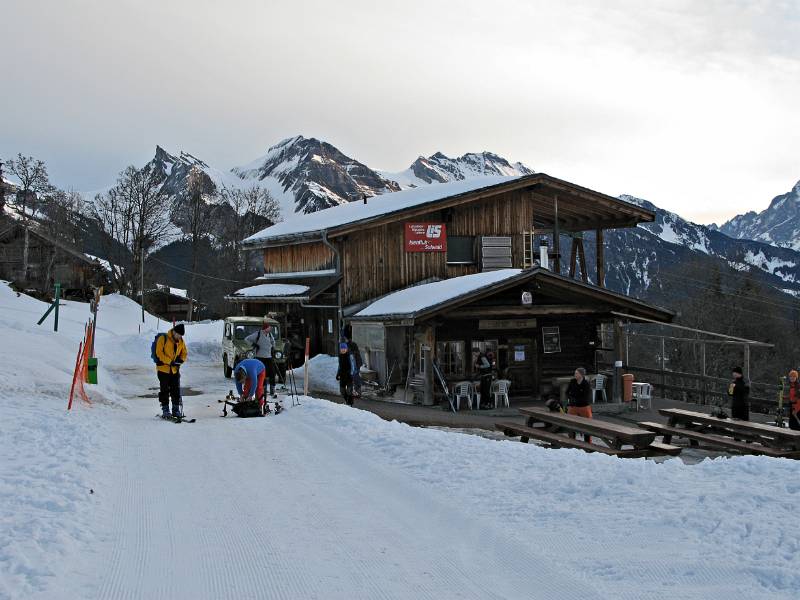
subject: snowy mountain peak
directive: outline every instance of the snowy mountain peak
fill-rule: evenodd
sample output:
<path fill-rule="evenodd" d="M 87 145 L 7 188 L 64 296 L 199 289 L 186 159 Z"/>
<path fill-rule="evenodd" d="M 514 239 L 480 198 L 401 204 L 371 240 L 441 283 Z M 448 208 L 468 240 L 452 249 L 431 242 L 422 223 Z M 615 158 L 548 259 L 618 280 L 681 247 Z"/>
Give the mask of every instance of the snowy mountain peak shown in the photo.
<path fill-rule="evenodd" d="M 500 156 L 491 152 L 484 151 L 479 153 L 468 153 L 456 158 L 450 158 L 441 152 L 437 152 L 428 157 L 420 156 L 404 171 L 397 173 L 381 172 L 386 177 L 395 180 L 404 188 L 433 183 L 442 183 L 483 176 L 510 176 L 531 174 L 535 172 L 520 162 L 512 163 Z"/>
<path fill-rule="evenodd" d="M 735 238 L 756 240 L 779 246 L 800 250 L 800 181 L 798 181 L 790 192 L 774 197 L 766 209 L 758 213 L 751 211 L 733 218 L 718 228 L 725 234 Z"/>
<path fill-rule="evenodd" d="M 260 181 L 284 197 L 284 212 L 301 212 L 308 213 L 360 199 L 365 195 L 370 197 L 388 192 L 399 191 L 400 187 L 396 182 L 385 178 L 362 163 L 346 155 L 329 143 L 313 138 L 295 136 L 270 147 L 265 155 L 243 166 L 233 168 L 232 172 L 242 179 Z"/>

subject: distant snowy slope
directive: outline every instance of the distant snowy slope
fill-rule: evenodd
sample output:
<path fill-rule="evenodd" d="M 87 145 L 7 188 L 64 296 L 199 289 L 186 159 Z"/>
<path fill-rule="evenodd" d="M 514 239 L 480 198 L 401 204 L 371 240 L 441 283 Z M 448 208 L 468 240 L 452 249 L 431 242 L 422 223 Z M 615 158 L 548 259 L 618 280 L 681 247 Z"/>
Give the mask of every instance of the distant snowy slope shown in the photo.
<path fill-rule="evenodd" d="M 730 237 L 762 241 L 773 245 L 800 250 L 800 181 L 798 181 L 790 192 L 775 197 L 767 208 L 759 213 L 752 211 L 735 217 L 721 226 L 719 230 Z"/>
<path fill-rule="evenodd" d="M 442 183 L 475 177 L 492 176 L 516 176 L 534 174 L 533 170 L 519 162 L 511 163 L 504 158 L 490 152 L 468 153 L 456 158 L 449 158 L 440 151 L 428 157 L 419 156 L 408 169 L 398 172 L 379 171 L 383 176 L 398 182 L 404 188 L 413 187 L 433 183 Z"/>

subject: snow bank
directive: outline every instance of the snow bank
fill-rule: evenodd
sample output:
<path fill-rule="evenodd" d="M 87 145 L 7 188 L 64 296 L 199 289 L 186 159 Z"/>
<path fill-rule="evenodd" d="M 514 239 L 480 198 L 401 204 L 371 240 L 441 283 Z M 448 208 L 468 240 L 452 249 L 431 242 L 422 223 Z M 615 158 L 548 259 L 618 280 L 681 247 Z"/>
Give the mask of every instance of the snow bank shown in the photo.
<path fill-rule="evenodd" d="M 327 355 L 318 355 L 309 359 L 309 392 L 319 392 L 334 395 L 339 395 L 339 385 L 335 378 L 338 368 L 338 358 Z M 305 372 L 305 365 L 294 369 L 294 374 L 297 384 L 298 390 L 303 388 Z"/>

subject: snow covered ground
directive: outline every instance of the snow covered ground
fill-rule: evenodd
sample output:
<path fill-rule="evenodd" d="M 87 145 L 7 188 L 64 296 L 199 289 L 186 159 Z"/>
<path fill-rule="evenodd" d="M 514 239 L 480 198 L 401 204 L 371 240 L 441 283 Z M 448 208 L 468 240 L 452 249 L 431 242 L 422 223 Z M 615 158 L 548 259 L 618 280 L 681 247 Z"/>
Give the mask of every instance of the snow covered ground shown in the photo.
<path fill-rule="evenodd" d="M 158 322 L 150 316 L 141 335 L 139 306 L 119 296 L 104 297 L 98 323 L 99 386 L 89 389 L 94 404 L 65 411 L 72 365 L 88 307 L 73 302 L 62 308 L 59 332 L 34 325 L 46 305 L 0 286 L 0 404 L 0 450 L 0 598 L 117 599 L 326 598 L 671 598 L 797 598 L 800 591 L 800 536 L 796 515 L 800 500 L 800 462 L 758 457 L 721 458 L 687 466 L 677 459 L 660 463 L 557 450 L 387 422 L 367 412 L 308 397 L 279 415 L 261 419 L 219 418 L 218 400 L 233 386 L 220 375 L 217 322 L 188 326 L 189 361 L 184 368 L 185 408 L 198 422 L 178 425 L 156 419 L 155 379 L 148 349 Z M 333 361 L 320 358 L 310 368 L 329 369 Z"/>

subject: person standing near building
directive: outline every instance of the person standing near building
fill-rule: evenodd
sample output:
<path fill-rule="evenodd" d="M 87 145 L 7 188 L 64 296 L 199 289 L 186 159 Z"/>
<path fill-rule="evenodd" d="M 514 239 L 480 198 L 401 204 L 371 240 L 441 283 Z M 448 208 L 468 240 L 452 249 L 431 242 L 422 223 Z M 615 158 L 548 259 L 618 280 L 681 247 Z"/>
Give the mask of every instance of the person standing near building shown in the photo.
<path fill-rule="evenodd" d="M 183 337 L 185 333 L 185 325 L 181 323 L 176 325 L 165 334 L 159 334 L 155 341 L 154 353 L 156 360 L 156 367 L 159 384 L 159 400 L 162 410 L 162 418 L 182 418 L 182 413 L 180 387 L 180 368 L 187 358 L 187 350 Z M 170 416 L 169 405 L 171 399 L 172 405 L 172 412 Z"/>
<path fill-rule="evenodd" d="M 790 413 L 789 418 L 789 428 L 795 430 L 800 430 L 800 376 L 797 370 L 790 370 L 788 377 L 788 393 Z"/>
<path fill-rule="evenodd" d="M 733 381 L 729 384 L 728 394 L 731 398 L 731 417 L 740 420 L 749 421 L 749 398 L 750 388 L 749 381 L 744 377 L 742 368 L 736 365 L 732 370 Z"/>
<path fill-rule="evenodd" d="M 255 358 L 262 362 L 266 370 L 266 374 L 269 384 L 269 394 L 273 399 L 277 397 L 275 390 L 275 365 L 273 355 L 275 347 L 275 340 L 269 320 L 264 319 L 262 327 L 258 332 L 251 334 L 244 339 L 253 346 L 255 350 Z"/>
<path fill-rule="evenodd" d="M 586 378 L 586 371 L 584 367 L 579 367 L 575 370 L 573 379 L 569 383 L 566 393 L 568 403 L 567 414 L 589 418 L 593 418 L 591 405 L 592 401 L 592 393 L 591 386 Z M 591 436 L 583 435 L 586 442 L 591 443 Z"/>
<path fill-rule="evenodd" d="M 336 380 L 339 382 L 340 392 L 345 402 L 349 406 L 353 406 L 353 364 L 347 342 L 341 342 L 339 345 L 339 353 L 338 368 L 336 376 Z"/>
<path fill-rule="evenodd" d="M 353 387 L 354 395 L 358 398 L 361 394 L 362 384 L 360 374 L 360 370 L 363 365 L 363 361 L 358 344 L 349 336 L 345 338 L 347 344 L 351 362 L 351 369 L 353 381 Z"/>
<path fill-rule="evenodd" d="M 473 353 L 473 370 L 479 375 L 480 381 L 480 400 L 478 406 L 479 410 L 482 405 L 490 404 L 490 395 L 492 376 L 492 371 L 491 364 L 485 354 L 474 348 Z"/>

